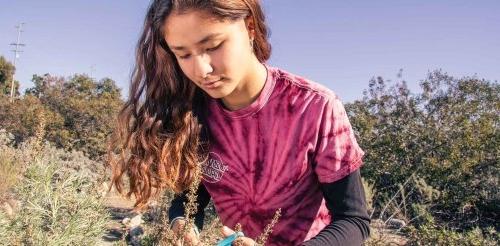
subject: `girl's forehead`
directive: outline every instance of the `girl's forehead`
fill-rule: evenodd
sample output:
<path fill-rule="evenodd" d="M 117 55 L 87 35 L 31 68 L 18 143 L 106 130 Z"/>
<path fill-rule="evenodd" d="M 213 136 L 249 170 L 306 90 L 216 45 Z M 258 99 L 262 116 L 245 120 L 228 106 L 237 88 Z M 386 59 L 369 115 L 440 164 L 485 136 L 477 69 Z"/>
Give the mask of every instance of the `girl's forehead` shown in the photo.
<path fill-rule="evenodd" d="M 230 24 L 210 14 L 203 11 L 188 11 L 183 13 L 172 12 L 165 20 L 164 24 L 165 34 L 168 35 L 175 35 L 179 33 L 186 32 L 198 32 L 205 29 L 210 28 L 224 28 L 225 25 Z"/>
<path fill-rule="evenodd" d="M 238 26 L 238 21 L 231 21 L 223 20 L 207 13 L 199 11 L 191 11 L 186 13 L 178 14 L 173 13 L 166 18 L 164 25 L 164 29 L 165 39 L 170 46 L 186 46 L 195 45 L 201 41 L 206 37 L 215 38 L 227 34 L 233 33 Z"/>

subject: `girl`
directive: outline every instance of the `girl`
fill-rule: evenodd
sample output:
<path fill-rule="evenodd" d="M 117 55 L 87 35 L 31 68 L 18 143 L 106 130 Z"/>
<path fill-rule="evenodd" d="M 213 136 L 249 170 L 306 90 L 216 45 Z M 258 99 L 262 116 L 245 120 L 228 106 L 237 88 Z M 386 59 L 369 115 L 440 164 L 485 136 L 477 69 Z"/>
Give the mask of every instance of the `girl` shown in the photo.
<path fill-rule="evenodd" d="M 334 93 L 322 85 L 267 64 L 271 52 L 264 15 L 258 0 L 154 0 L 149 8 L 137 49 L 136 65 L 132 78 L 129 98 L 119 115 L 118 142 L 122 154 L 117 162 L 112 161 L 114 185 L 121 191 L 121 176 L 126 172 L 130 178 L 130 191 L 137 199 L 136 207 L 145 206 L 155 190 L 171 189 L 181 194 L 173 200 L 169 213 L 175 231 L 183 224 L 185 191 L 201 167 L 202 181 L 198 190 L 198 212 L 195 216 L 195 223 L 201 230 L 204 216 L 203 210 L 212 198 L 221 222 L 232 229 L 239 222 L 245 235 L 237 239 L 245 245 L 255 245 L 254 240 L 271 220 L 276 210 L 281 207 L 281 216 L 266 244 L 271 245 L 360 245 L 369 235 L 369 222 L 359 170 L 364 154 L 357 143 L 342 103 Z M 195 232 L 186 234 L 186 240 L 196 245 L 199 241 Z M 234 233 L 225 226 L 223 233 L 228 236 Z"/>

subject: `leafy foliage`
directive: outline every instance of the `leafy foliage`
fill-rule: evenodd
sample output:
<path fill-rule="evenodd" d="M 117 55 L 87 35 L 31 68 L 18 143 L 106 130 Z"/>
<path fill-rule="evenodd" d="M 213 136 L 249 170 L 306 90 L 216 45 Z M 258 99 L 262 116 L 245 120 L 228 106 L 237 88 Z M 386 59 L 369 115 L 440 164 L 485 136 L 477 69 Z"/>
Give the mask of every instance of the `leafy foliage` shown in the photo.
<path fill-rule="evenodd" d="M 105 224 L 108 219 L 108 214 L 101 200 L 97 194 L 97 183 L 94 178 L 95 174 L 83 171 L 77 173 L 74 168 L 82 168 L 84 164 L 91 164 L 92 161 L 76 153 L 67 153 L 45 144 L 39 156 L 29 160 L 17 158 L 13 158 L 7 161 L 15 162 L 16 166 L 26 167 L 19 181 L 12 191 L 21 205 L 13 215 L 9 215 L 0 210 L 0 234 L 3 240 L 14 245 L 94 245 L 100 241 L 105 229 Z M 1 146 L 5 149 L 10 148 L 15 156 L 25 156 L 34 149 L 24 144 L 18 149 L 6 146 Z"/>
<path fill-rule="evenodd" d="M 0 95 L 9 95 L 10 97 L 11 91 L 11 85 L 14 72 L 15 72 L 15 68 L 12 63 L 8 62 L 3 56 L 0 56 Z M 19 83 L 18 81 L 14 81 L 14 94 L 15 96 L 19 96 Z"/>
<path fill-rule="evenodd" d="M 363 176 L 373 183 L 377 193 L 375 197 L 375 214 L 386 219 L 390 216 L 399 217 L 418 226 L 428 225 L 432 222 L 437 226 L 445 226 L 454 230 L 468 230 L 478 227 L 485 228 L 492 225 L 498 229 L 500 196 L 499 189 L 499 172 L 500 136 L 498 115 L 500 115 L 500 87 L 498 83 L 471 77 L 456 79 L 440 71 L 434 71 L 420 83 L 422 92 L 412 94 L 403 80 L 389 87 L 383 78 L 379 77 L 370 81 L 369 89 L 364 92 L 364 98 L 346 106 L 352 124 L 357 133 L 360 144 L 366 152 Z M 389 201 L 394 204 L 390 213 L 382 213 Z"/>
<path fill-rule="evenodd" d="M 34 87 L 27 89 L 26 94 L 23 98 L 12 103 L 5 97 L 0 96 L 0 105 L 3 109 L 0 113 L 0 126 L 14 134 L 17 142 L 22 142 L 28 137 L 33 135 L 37 121 L 35 112 L 42 112 L 47 120 L 46 133 L 46 139 L 53 143 L 58 147 L 70 150 L 78 150 L 95 159 L 101 157 L 106 151 L 107 138 L 112 131 L 115 117 L 122 103 L 120 90 L 112 79 L 105 78 L 97 82 L 85 75 L 75 75 L 67 80 L 63 78 L 46 74 L 42 76 L 34 75 L 33 79 Z"/>

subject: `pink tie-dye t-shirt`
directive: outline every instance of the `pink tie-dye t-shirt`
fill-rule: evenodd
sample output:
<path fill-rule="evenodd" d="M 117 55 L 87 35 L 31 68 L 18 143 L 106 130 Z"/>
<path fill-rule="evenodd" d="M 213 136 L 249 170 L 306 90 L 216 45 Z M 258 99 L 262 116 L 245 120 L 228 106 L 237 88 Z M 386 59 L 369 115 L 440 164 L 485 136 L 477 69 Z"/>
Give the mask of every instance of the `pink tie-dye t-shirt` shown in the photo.
<path fill-rule="evenodd" d="M 268 239 L 266 245 L 297 245 L 319 233 L 331 220 L 331 215 L 326 207 L 319 183 L 327 183 L 341 179 L 357 169 L 362 165 L 363 152 L 357 143 L 343 105 L 337 96 L 324 86 L 274 67 L 265 64 L 268 72 L 265 86 L 255 101 L 245 108 L 231 112 L 224 108 L 219 100 L 209 99 L 207 124 L 210 131 L 210 152 L 208 161 L 202 166 L 203 182 L 212 198 L 217 212 L 223 224 L 232 228 L 239 222 L 246 236 L 257 238 L 272 219 L 277 209 L 281 208 L 282 214 Z"/>

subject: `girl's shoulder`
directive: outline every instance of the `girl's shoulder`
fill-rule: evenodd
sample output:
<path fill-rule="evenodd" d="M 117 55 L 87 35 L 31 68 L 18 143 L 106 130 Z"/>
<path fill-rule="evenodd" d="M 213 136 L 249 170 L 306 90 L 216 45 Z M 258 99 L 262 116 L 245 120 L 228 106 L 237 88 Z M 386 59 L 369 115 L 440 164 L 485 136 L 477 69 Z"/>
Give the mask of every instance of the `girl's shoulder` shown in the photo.
<path fill-rule="evenodd" d="M 281 68 L 275 67 L 271 67 L 276 81 L 277 87 L 281 89 L 281 93 L 286 93 L 295 96 L 305 96 L 307 97 L 312 96 L 316 97 L 320 100 L 328 101 L 332 101 L 339 100 L 339 98 L 335 92 L 323 84 L 317 82 L 300 75 L 293 73 Z"/>

